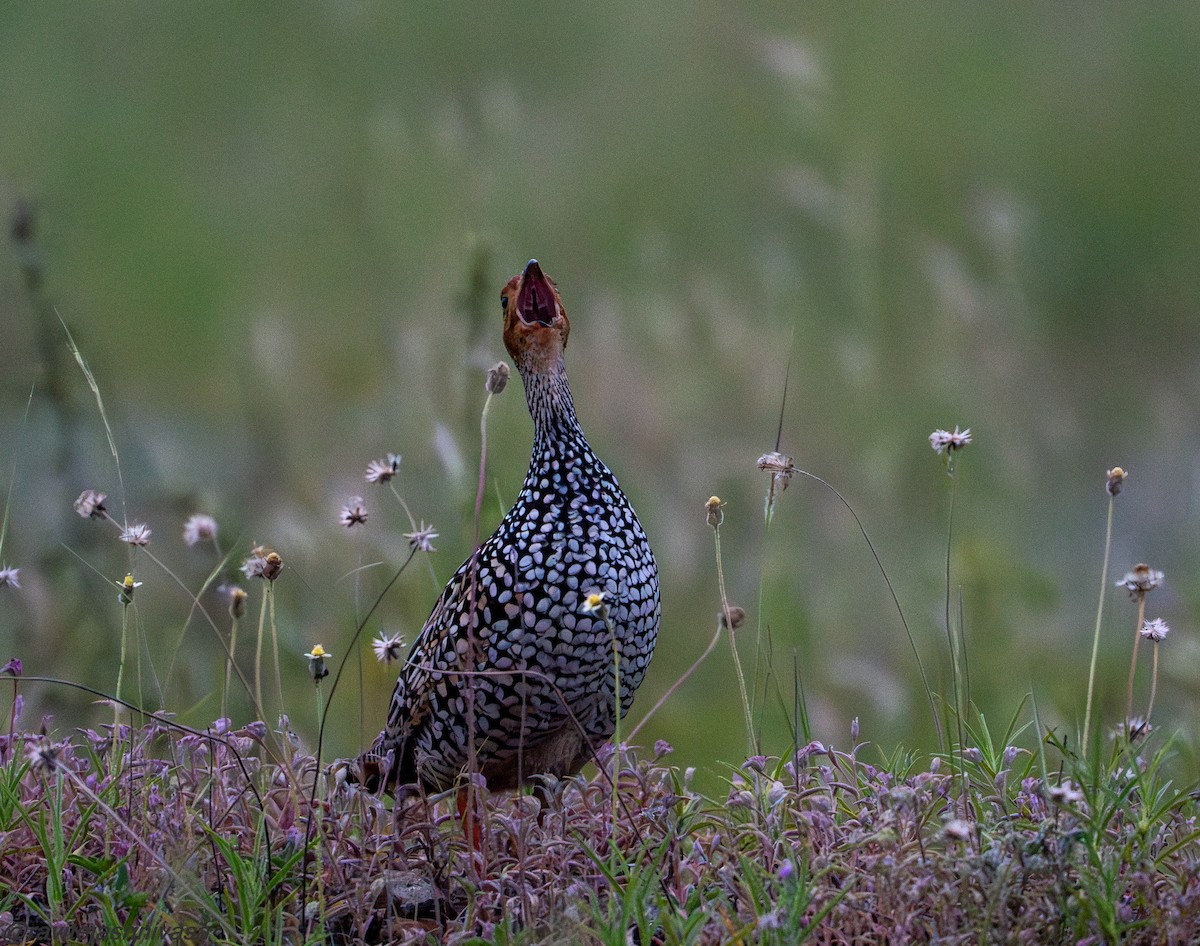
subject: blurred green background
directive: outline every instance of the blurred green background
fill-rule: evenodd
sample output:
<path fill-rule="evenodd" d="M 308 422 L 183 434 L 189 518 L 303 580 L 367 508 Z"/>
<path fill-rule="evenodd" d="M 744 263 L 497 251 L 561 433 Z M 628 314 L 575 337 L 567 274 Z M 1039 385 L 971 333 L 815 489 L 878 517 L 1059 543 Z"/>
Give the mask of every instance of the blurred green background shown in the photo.
<path fill-rule="evenodd" d="M 657 657 L 632 714 L 640 718 L 708 643 L 718 607 L 712 538 L 702 504 L 714 492 L 727 501 L 722 541 L 729 595 L 751 614 L 740 641 L 747 669 L 768 651 L 774 678 L 761 718 L 765 751 L 785 752 L 797 668 L 817 738 L 845 745 L 852 717 L 880 747 L 936 745 L 913 655 L 884 583 L 851 517 L 819 484 L 797 478 L 764 531 L 758 455 L 774 447 L 785 372 L 792 361 L 781 449 L 846 494 L 877 544 L 937 689 L 948 692 L 944 614 L 948 477 L 926 441 L 934 427 L 970 426 L 977 440 L 958 461 L 952 597 L 961 599 L 974 700 L 999 725 L 1032 689 L 1044 719 L 1072 733 L 1081 718 L 1102 558 L 1106 467 L 1132 471 L 1118 504 L 1101 655 L 1101 713 L 1106 724 L 1120 717 L 1136 610 L 1112 584 L 1138 560 L 1167 572 L 1147 611 L 1170 622 L 1156 722 L 1182 731 L 1181 754 L 1195 773 L 1200 477 L 1200 8 L 1190 3 L 1052 5 L 665 3 L 5 4 L 0 10 L 0 198 L 10 234 L 23 202 L 34 227 L 0 265 L 0 475 L 11 496 L 3 563 L 21 567 L 21 590 L 0 590 L 0 656 L 21 655 L 27 669 L 113 689 L 122 621 L 114 587 L 132 561 L 109 527 L 77 518 L 70 503 L 87 486 L 109 492 L 114 513 L 151 524 L 153 552 L 194 591 L 218 562 L 212 550 L 183 547 L 179 529 L 192 511 L 216 514 L 234 569 L 253 541 L 278 548 L 287 565 L 276 600 L 289 713 L 307 734 L 315 711 L 302 653 L 319 641 L 340 659 L 356 624 L 405 556 L 407 521 L 395 498 L 361 480 L 368 460 L 403 453 L 400 495 L 441 533 L 432 572 L 443 581 L 470 550 L 484 369 L 502 356 L 497 289 L 532 255 L 559 281 L 573 325 L 568 365 L 583 425 L 639 510 L 662 565 L 664 618 Z M 180 586 L 140 552 L 136 616 L 168 707 L 199 723 L 216 716 L 222 650 Z M 710 775 L 747 749 L 727 639 L 643 731 Z M 365 637 L 335 698 L 331 753 L 351 753 L 381 726 L 394 672 L 373 663 Z M 487 530 L 520 488 L 531 428 L 516 384 L 491 411 Z M 418 560 L 367 626 L 414 636 L 436 596 L 435 579 Z M 106 718 L 85 694 L 28 685 L 27 725 L 51 711 L 60 732 Z M 58 312 L 96 373 L 121 455 L 122 490 L 93 398 L 66 347 Z M 372 517 L 355 535 L 336 524 L 339 505 L 361 492 Z M 254 588 L 238 654 L 248 667 L 261 588 Z M 201 600 L 228 632 L 221 600 L 210 590 Z"/>

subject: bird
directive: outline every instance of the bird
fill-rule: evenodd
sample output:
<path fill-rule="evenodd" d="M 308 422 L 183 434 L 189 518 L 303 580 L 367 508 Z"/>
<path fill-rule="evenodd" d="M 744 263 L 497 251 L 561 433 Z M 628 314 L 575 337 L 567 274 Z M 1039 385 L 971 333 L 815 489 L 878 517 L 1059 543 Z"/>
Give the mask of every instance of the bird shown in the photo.
<path fill-rule="evenodd" d="M 658 568 L 645 531 L 613 474 L 591 447 L 577 416 L 564 366 L 570 323 L 557 286 L 534 258 L 500 292 L 504 344 L 522 380 L 534 430 L 531 457 L 523 487 L 491 537 L 477 547 L 448 582 L 400 668 L 384 730 L 351 766 L 346 780 L 400 798 L 412 793 L 459 789 L 461 809 L 466 775 L 478 772 L 492 791 L 514 790 L 543 776 L 564 777 L 577 774 L 615 730 L 618 715 L 626 715 L 654 653 L 661 611 Z"/>

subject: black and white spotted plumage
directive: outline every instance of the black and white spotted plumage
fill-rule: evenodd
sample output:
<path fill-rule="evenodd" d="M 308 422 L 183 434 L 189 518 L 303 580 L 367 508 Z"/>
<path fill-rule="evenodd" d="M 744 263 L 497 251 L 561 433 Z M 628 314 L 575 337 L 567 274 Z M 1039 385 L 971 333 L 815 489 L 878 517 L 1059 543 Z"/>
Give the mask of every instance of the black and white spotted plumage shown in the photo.
<path fill-rule="evenodd" d="M 612 635 L 600 613 L 584 613 L 584 600 L 590 593 L 602 593 L 620 649 L 621 716 L 626 714 L 649 665 L 656 640 L 660 610 L 657 567 L 645 533 L 612 473 L 592 450 L 576 418 L 562 356 L 569 327 L 556 289 L 534 261 L 506 287 L 506 342 L 522 376 L 535 430 L 532 457 L 521 493 L 495 532 L 452 576 L 403 665 L 390 705 L 386 727 L 360 765 L 359 782 L 393 790 L 414 783 L 435 791 L 451 787 L 469 770 L 472 747 L 478 768 L 494 789 L 514 788 L 540 772 L 563 776 L 578 771 L 614 730 L 614 652 Z"/>

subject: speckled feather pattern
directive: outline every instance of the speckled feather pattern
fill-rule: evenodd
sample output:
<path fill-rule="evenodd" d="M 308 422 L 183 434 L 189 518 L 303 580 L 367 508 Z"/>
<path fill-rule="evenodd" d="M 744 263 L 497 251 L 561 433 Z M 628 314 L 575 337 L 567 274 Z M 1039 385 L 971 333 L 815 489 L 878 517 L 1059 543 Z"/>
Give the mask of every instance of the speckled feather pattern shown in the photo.
<path fill-rule="evenodd" d="M 387 787 L 416 783 L 436 791 L 452 786 L 469 767 L 468 721 L 474 717 L 474 748 L 479 768 L 494 788 L 511 788 L 542 771 L 561 776 L 578 770 L 614 729 L 613 640 L 602 617 L 581 611 L 585 597 L 603 591 L 620 649 L 621 715 L 627 712 L 649 664 L 656 640 L 660 611 L 658 571 L 646 535 L 612 473 L 592 450 L 577 420 L 565 372 L 556 370 L 523 375 L 535 432 L 531 463 L 521 492 L 495 532 L 450 580 L 401 669 L 385 728 L 369 754 L 384 762 Z M 547 749 L 540 758 L 537 748 L 556 739 L 569 744 L 565 756 Z"/>

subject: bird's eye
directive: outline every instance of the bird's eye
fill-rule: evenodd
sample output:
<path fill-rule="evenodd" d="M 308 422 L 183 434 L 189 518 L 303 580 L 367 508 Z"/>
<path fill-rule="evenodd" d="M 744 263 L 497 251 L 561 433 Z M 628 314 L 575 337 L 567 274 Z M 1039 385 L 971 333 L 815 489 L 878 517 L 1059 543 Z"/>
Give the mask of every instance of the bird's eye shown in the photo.
<path fill-rule="evenodd" d="M 501 293 L 500 300 L 501 311 L 507 311 L 507 296 Z"/>

